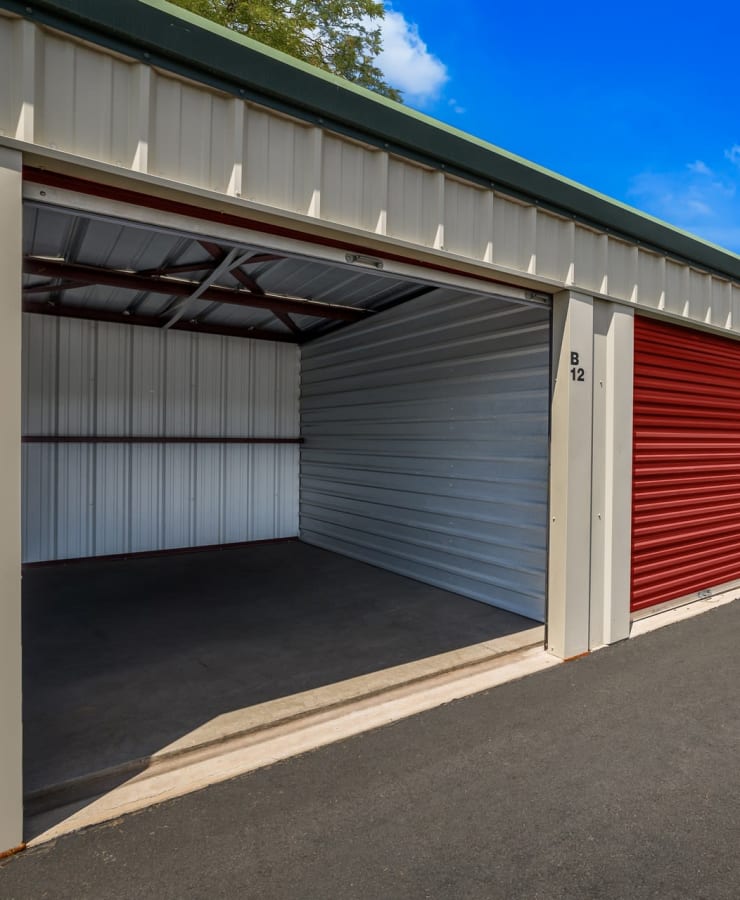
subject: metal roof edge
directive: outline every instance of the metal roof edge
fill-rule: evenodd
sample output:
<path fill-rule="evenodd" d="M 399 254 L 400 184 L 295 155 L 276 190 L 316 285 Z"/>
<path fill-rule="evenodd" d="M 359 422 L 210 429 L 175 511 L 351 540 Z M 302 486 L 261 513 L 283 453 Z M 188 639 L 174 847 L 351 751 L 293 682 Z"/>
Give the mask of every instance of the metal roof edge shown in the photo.
<path fill-rule="evenodd" d="M 161 0 L 118 0 L 114 3 L 102 3 L 98 0 L 0 0 L 0 8 L 189 78 L 327 128 L 521 198 L 691 264 L 740 282 L 740 255 L 713 244 L 441 122 L 205 20 Z"/>

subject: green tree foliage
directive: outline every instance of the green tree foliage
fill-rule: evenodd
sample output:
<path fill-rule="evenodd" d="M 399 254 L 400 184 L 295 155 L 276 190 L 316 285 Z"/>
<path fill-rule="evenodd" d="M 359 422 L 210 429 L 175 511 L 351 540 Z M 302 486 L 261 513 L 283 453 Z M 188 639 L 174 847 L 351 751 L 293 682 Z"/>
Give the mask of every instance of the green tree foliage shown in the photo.
<path fill-rule="evenodd" d="M 304 61 L 368 88 L 394 100 L 401 101 L 401 93 L 386 82 L 381 71 L 374 62 L 383 47 L 379 23 L 385 12 L 383 2 L 372 0 L 245 0 L 169 0 L 174 4 Z"/>

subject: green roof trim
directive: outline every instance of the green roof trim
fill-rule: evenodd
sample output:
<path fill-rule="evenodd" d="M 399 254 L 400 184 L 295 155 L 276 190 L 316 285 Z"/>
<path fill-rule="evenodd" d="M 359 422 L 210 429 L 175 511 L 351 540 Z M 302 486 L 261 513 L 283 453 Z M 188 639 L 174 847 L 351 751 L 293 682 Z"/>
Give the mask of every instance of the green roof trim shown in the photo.
<path fill-rule="evenodd" d="M 740 256 L 437 120 L 307 64 L 161 0 L 29 0 L 0 0 L 0 8 L 233 94 L 459 176 L 502 191 L 740 282 Z"/>

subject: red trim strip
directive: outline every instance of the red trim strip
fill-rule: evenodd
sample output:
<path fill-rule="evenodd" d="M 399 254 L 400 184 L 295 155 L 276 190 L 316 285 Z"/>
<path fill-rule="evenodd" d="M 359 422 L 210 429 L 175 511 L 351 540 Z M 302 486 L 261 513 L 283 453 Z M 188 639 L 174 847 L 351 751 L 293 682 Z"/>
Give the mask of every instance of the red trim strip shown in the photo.
<path fill-rule="evenodd" d="M 203 208 L 187 203 L 84 179 L 30 166 L 23 166 L 23 181 L 74 191 L 84 194 L 127 203 L 207 221 L 211 221 L 241 228 L 248 228 L 268 234 L 295 239 L 300 241 L 366 255 L 369 249 L 362 245 L 327 237 L 308 234 L 298 229 L 275 225 L 222 211 Z M 400 254 L 387 252 L 384 248 L 381 255 L 388 260 L 416 265 L 420 267 L 449 274 L 471 277 L 484 282 L 505 287 L 513 287 L 508 283 L 489 276 L 469 275 L 453 267 L 438 263 L 410 259 Z"/>
<path fill-rule="evenodd" d="M 271 544 L 293 542 L 298 541 L 298 537 L 288 537 L 221 544 L 207 545 L 125 553 L 41 561 L 24 563 L 21 569 L 40 568 L 61 565 L 66 565 L 97 561 L 117 561 L 133 559 L 180 555 L 184 554 L 224 550 L 263 544 Z"/>

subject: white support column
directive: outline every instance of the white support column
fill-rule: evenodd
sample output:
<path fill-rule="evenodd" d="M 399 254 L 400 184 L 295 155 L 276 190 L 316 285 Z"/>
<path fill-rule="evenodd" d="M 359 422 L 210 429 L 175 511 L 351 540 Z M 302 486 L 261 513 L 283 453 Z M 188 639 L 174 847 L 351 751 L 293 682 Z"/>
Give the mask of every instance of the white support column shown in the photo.
<path fill-rule="evenodd" d="M 23 812 L 22 803 L 21 620 L 21 287 L 22 261 L 22 159 L 20 153 L 0 147 L 0 305 L 2 325 L 0 329 L 0 413 L 2 420 L 0 431 L 0 854 L 16 848 L 22 843 Z"/>
<path fill-rule="evenodd" d="M 594 393 L 591 566 L 591 609 L 590 642 L 592 648 L 622 640 L 629 636 L 630 621 L 631 507 L 632 472 L 633 344 L 634 313 L 631 308 L 596 299 L 594 306 Z"/>
<path fill-rule="evenodd" d="M 590 545 L 591 495 L 593 347 L 593 297 L 570 291 L 555 294 L 553 301 L 553 323 L 550 498 L 548 601 L 547 643 L 549 651 L 565 660 L 589 651 Z"/>

